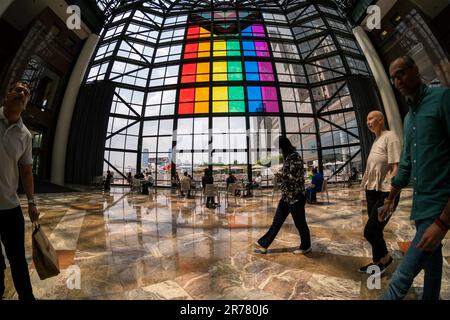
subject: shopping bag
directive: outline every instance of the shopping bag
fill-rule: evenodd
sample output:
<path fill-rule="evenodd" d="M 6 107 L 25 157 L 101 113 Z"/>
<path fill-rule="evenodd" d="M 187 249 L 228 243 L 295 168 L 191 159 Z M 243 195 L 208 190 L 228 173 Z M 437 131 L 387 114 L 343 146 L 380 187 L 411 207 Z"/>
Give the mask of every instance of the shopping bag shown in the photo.
<path fill-rule="evenodd" d="M 57 275 L 60 273 L 59 266 L 58 257 L 56 252 L 38 223 L 33 223 L 32 244 L 32 256 L 35 267 L 40 279 L 43 280 Z"/>

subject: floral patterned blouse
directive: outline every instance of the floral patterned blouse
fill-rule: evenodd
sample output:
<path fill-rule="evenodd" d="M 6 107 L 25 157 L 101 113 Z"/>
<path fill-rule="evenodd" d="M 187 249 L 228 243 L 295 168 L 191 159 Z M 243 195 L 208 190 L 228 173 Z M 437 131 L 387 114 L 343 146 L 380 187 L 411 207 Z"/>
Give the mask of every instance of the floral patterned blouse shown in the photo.
<path fill-rule="evenodd" d="M 277 177 L 280 179 L 281 183 L 282 200 L 286 202 L 293 203 L 301 199 L 304 195 L 305 188 L 304 173 L 303 161 L 298 152 L 294 152 L 285 159 L 282 169 L 277 173 Z"/>

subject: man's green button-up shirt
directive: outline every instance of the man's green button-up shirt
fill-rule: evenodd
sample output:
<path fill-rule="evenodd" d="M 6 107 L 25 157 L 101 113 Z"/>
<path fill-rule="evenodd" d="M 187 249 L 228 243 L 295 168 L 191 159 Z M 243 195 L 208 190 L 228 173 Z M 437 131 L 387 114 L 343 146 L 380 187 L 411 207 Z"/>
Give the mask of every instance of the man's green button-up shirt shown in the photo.
<path fill-rule="evenodd" d="M 413 186 L 413 204 L 411 214 L 411 220 L 419 220 L 434 217 L 441 213 L 450 197 L 450 89 L 442 88 L 432 88 L 422 85 L 416 100 L 410 103 L 410 109 L 404 120 L 404 142 L 397 176 L 392 179 L 392 186 L 403 188 L 411 182 Z"/>

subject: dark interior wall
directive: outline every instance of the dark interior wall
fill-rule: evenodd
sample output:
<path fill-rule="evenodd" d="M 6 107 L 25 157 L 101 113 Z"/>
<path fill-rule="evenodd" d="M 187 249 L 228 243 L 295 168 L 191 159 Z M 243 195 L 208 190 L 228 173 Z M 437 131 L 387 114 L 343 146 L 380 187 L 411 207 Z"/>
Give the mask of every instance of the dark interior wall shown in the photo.
<path fill-rule="evenodd" d="M 110 110 L 114 93 L 115 87 L 111 82 L 106 82 L 105 81 L 82 85 L 80 90 L 75 107 L 71 125 L 66 157 L 65 182 L 76 184 L 90 184 L 93 177 L 102 175 L 103 171 L 103 162 L 107 128 L 108 124 Z"/>
<path fill-rule="evenodd" d="M 448 22 L 450 18 L 450 5 L 445 9 L 435 18 L 431 19 L 424 13 L 412 2 L 408 0 L 398 0 L 386 15 L 382 18 L 381 25 L 381 29 L 375 29 L 368 34 L 382 61 L 385 67 L 386 72 L 388 72 L 389 64 L 397 57 L 407 54 L 411 55 L 415 59 L 420 71 L 426 82 L 438 77 L 441 85 L 447 86 L 450 81 L 449 64 L 445 60 L 449 58 L 450 30 L 450 25 Z M 396 96 L 401 117 L 404 118 L 409 110 L 408 106 L 397 90 L 393 90 Z M 407 17 L 414 9 L 423 20 L 426 26 L 424 27 L 415 21 L 408 20 Z M 434 39 L 424 32 L 425 29 L 428 32 L 428 28 L 443 50 L 444 54 L 439 50 Z M 414 33 L 414 37 L 410 37 L 403 27 L 405 26 Z M 398 22 L 395 17 L 401 17 Z M 398 28 L 402 25 L 402 29 Z"/>
<path fill-rule="evenodd" d="M 2 41 L 0 41 L 0 79 L 3 79 L 7 78 L 7 72 L 10 65 L 20 45 L 22 36 L 19 30 L 17 30 L 3 19 L 0 19 L 0 28 L 2 35 Z M 4 90 L 1 90 L 1 96 L 3 97 Z M 1 86 L 1 80 L 0 81 Z"/>
<path fill-rule="evenodd" d="M 432 24 L 434 28 L 435 31 L 436 29 L 436 36 L 439 42 L 443 47 L 447 53 L 448 55 L 450 52 L 450 5 L 448 5 L 440 14 L 433 19 Z"/>
<path fill-rule="evenodd" d="M 47 6 L 23 31 L 16 30 L 4 20 L 0 20 L 0 25 L 2 32 L 2 42 L 0 46 L 0 70 L 1 74 L 0 85 L 1 97 L 5 93 L 11 84 L 23 77 L 28 64 L 31 59 L 38 60 L 44 71 L 53 75 L 59 80 L 54 82 L 54 94 L 50 104 L 43 107 L 30 99 L 26 110 L 22 115 L 25 124 L 29 129 L 43 133 L 42 146 L 39 152 L 40 161 L 38 179 L 50 179 L 51 156 L 53 141 L 57 119 L 67 83 L 74 65 L 84 42 L 74 33 L 66 28 L 66 24 Z M 33 77 L 37 81 L 43 79 Z"/>

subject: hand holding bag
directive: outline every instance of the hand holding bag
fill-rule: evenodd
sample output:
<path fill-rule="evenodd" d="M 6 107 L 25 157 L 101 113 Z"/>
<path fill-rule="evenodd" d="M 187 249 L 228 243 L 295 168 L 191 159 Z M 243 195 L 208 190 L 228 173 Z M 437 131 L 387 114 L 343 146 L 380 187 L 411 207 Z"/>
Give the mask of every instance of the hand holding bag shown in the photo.
<path fill-rule="evenodd" d="M 43 280 L 57 275 L 60 273 L 57 253 L 49 241 L 47 237 L 37 222 L 33 222 L 32 245 L 32 256 L 35 267 L 40 279 Z"/>

